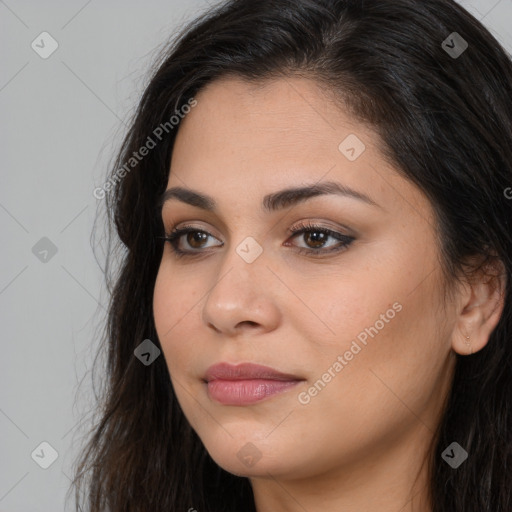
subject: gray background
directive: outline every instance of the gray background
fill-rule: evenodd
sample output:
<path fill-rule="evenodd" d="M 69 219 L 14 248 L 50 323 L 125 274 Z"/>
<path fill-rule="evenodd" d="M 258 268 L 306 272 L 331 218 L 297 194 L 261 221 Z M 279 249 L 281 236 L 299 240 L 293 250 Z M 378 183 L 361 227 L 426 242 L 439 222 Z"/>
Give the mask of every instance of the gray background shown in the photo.
<path fill-rule="evenodd" d="M 160 0 L 151 2 L 91 1 L 0 1 L 1 67 L 0 74 L 1 158 L 0 219 L 3 257 L 0 269 L 0 307 L 3 329 L 0 365 L 0 512 L 42 512 L 73 509 L 73 499 L 64 502 L 72 474 L 71 465 L 77 456 L 82 429 L 93 406 L 91 367 L 108 297 L 101 272 L 91 247 L 91 232 L 100 201 L 93 196 L 94 188 L 103 184 L 108 165 L 121 140 L 128 119 L 142 91 L 148 69 L 157 49 L 187 20 L 212 5 L 215 0 Z M 512 0 L 473 0 L 460 2 L 489 28 L 498 40 L 512 53 Z M 30 46 L 46 30 L 60 45 L 52 55 L 43 60 Z M 48 238 L 57 249 L 56 254 L 35 251 L 43 237 Z M 50 461 L 50 450 L 40 444 L 47 441 L 59 455 L 46 470 L 35 462 Z"/>

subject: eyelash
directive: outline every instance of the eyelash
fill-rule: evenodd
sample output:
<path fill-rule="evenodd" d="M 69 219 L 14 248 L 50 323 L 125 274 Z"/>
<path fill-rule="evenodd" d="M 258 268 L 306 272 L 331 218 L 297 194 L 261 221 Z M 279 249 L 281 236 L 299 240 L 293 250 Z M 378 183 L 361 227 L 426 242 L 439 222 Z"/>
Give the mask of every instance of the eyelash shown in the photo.
<path fill-rule="evenodd" d="M 322 233 L 331 237 L 341 242 L 340 244 L 326 250 L 318 249 L 309 249 L 300 247 L 296 249 L 299 254 L 305 254 L 320 257 L 326 254 L 338 253 L 346 250 L 351 243 L 356 239 L 354 238 L 315 224 L 307 222 L 303 222 L 294 228 L 289 230 L 292 238 L 298 237 L 298 236 L 308 232 Z M 178 248 L 179 239 L 186 234 L 191 233 L 203 233 L 214 238 L 210 233 L 192 226 L 185 226 L 178 229 L 172 229 L 170 233 L 165 233 L 164 240 L 170 243 L 171 249 L 174 252 L 175 256 L 180 258 L 184 256 L 191 257 L 197 256 L 205 253 L 201 249 L 193 251 L 182 250 Z"/>

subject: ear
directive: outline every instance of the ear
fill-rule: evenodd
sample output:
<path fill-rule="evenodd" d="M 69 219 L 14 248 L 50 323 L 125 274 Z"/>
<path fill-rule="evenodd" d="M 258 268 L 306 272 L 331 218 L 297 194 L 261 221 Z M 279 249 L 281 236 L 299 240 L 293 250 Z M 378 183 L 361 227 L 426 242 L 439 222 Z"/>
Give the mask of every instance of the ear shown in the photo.
<path fill-rule="evenodd" d="M 459 296 L 460 301 L 457 306 L 458 315 L 452 336 L 452 347 L 455 352 L 462 355 L 468 355 L 480 351 L 488 342 L 491 334 L 498 323 L 504 308 L 506 284 L 506 273 L 504 265 L 498 257 L 494 257 L 491 263 L 486 263 L 471 275 L 471 279 L 464 283 L 463 290 Z"/>

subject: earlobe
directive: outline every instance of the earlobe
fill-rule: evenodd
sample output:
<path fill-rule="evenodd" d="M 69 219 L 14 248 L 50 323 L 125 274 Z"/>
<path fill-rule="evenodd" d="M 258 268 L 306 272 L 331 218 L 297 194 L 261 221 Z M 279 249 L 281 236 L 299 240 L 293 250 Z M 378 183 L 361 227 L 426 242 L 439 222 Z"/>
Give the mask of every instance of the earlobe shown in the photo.
<path fill-rule="evenodd" d="M 496 259 L 494 265 L 488 265 L 474 276 L 471 283 L 467 283 L 461 296 L 461 304 L 455 328 L 452 337 L 452 350 L 461 355 L 469 355 L 477 352 L 486 346 L 493 331 L 496 327 L 502 314 L 504 308 L 506 284 L 506 273 L 503 263 Z"/>
<path fill-rule="evenodd" d="M 467 348 L 467 354 L 469 355 L 473 354 L 473 349 L 471 341 L 470 336 L 465 336 L 466 340 L 465 338 L 464 342 Z"/>

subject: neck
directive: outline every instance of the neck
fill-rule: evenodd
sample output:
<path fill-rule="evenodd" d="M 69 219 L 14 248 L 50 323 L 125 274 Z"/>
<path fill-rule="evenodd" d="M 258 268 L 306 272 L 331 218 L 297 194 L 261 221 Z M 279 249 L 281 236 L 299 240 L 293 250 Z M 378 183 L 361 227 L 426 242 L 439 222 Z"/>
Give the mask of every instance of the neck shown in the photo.
<path fill-rule="evenodd" d="M 426 459 L 432 439 L 432 432 L 418 421 L 417 429 L 406 439 L 401 439 L 391 445 L 373 447 L 365 454 L 358 454 L 358 459 L 330 469 L 314 476 L 291 479 L 284 475 L 269 475 L 265 478 L 251 478 L 257 512 L 271 512 L 277 510 L 283 512 L 375 512 L 432 512 L 429 496 L 429 483 L 428 466 Z"/>

